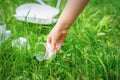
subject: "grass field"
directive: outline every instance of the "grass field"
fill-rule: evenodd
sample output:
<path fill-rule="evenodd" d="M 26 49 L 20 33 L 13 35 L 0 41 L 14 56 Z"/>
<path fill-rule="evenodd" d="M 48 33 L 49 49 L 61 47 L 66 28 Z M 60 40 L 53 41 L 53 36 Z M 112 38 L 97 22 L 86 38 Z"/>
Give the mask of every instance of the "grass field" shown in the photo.
<path fill-rule="evenodd" d="M 40 25 L 38 24 L 34 24 L 23 22 L 18 21 L 14 18 L 15 10 L 18 6 L 24 3 L 31 2 L 36 2 L 33 0 L 0 0 L 0 20 L 5 21 L 7 28 L 8 29 L 12 31 L 12 36 L 7 40 L 0 46 L 0 80 L 120 80 L 120 0 L 91 0 L 90 2 L 81 14 L 74 23 L 70 30 L 64 43 L 61 50 L 60 51 L 53 60 L 43 61 L 41 62 L 37 61 L 34 55 L 35 50 L 34 50 L 36 42 L 40 41 L 45 42 L 48 34 L 52 28 L 53 28 L 54 24 L 47 26 Z M 14 48 L 12 48 L 11 44 L 12 40 L 13 40 L 19 37 L 25 37 L 29 40 L 30 44 L 30 48 L 29 50 L 25 49 L 21 49 L 21 50 Z M 61 12 L 65 4 L 66 0 L 62 0 L 61 7 Z M 52 5 L 56 4 L 50 1 L 54 1 L 53 0 L 47 0 L 48 4 Z"/>

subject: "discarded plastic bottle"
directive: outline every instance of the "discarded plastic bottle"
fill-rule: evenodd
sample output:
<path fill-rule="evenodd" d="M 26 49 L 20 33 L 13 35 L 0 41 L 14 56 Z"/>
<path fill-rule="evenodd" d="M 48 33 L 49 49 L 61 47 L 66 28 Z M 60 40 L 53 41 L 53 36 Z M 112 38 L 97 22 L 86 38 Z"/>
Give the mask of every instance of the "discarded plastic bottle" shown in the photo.
<path fill-rule="evenodd" d="M 11 31 L 10 30 L 6 30 L 6 24 L 2 21 L 0 21 L 0 45 L 11 36 Z"/>
<path fill-rule="evenodd" d="M 28 39 L 27 39 L 23 37 L 20 37 L 12 41 L 12 47 L 20 49 L 27 49 L 27 51 L 30 47 L 30 45 Z"/>
<path fill-rule="evenodd" d="M 5 35 L 4 35 L 6 28 L 6 24 L 2 21 L 0 21 L 0 45 L 1 45 L 5 38 Z"/>
<path fill-rule="evenodd" d="M 6 30 L 4 34 L 5 34 L 5 40 L 7 40 L 11 35 L 11 31 L 10 30 Z"/>
<path fill-rule="evenodd" d="M 38 42 L 35 47 L 35 56 L 38 61 L 48 60 L 49 59 L 54 55 L 57 53 L 51 49 L 51 44 L 48 43 Z"/>

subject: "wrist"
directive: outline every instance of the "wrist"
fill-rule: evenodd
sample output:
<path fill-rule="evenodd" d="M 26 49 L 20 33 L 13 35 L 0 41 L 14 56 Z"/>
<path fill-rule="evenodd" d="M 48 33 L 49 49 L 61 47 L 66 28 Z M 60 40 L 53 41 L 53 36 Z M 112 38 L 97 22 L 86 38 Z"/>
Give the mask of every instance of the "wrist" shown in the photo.
<path fill-rule="evenodd" d="M 60 31 L 68 31 L 70 27 L 70 25 L 66 23 L 57 23 L 54 28 L 56 28 Z"/>

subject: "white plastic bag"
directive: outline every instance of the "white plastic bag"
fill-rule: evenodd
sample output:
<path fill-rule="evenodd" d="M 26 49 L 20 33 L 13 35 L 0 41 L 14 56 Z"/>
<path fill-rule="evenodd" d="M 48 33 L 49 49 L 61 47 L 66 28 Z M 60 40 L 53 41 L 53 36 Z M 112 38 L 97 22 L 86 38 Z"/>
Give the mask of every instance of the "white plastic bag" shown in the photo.
<path fill-rule="evenodd" d="M 59 12 L 58 5 L 59 7 L 58 3 L 56 7 L 52 7 L 46 4 L 42 1 L 40 0 L 36 0 L 41 4 L 33 3 L 27 3 L 19 6 L 16 10 L 16 14 L 14 15 L 17 20 L 19 20 L 33 23 L 44 24 L 46 25 L 51 24 L 57 21 L 58 20 L 54 18 Z M 60 5 L 60 0 L 58 0 L 58 1 Z"/>

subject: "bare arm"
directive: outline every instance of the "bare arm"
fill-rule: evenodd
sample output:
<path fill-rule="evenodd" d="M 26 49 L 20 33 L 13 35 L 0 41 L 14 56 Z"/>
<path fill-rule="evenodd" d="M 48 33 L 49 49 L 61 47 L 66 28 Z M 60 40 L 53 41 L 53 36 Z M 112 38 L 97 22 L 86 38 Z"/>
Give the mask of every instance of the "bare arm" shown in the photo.
<path fill-rule="evenodd" d="M 66 5 L 60 17 L 59 17 L 58 21 L 56 25 L 56 27 L 59 27 L 60 29 L 64 29 L 68 30 L 69 28 L 73 23 L 80 13 L 84 8 L 88 2 L 90 0 L 68 0 Z"/>
<path fill-rule="evenodd" d="M 66 5 L 63 11 L 58 20 L 58 21 L 48 36 L 47 42 L 51 44 L 52 45 L 52 49 L 58 51 L 59 51 L 64 40 L 67 34 L 68 30 L 76 19 L 80 13 L 82 11 L 89 1 L 90 0 L 68 0 Z"/>

